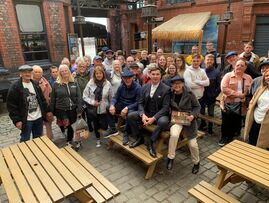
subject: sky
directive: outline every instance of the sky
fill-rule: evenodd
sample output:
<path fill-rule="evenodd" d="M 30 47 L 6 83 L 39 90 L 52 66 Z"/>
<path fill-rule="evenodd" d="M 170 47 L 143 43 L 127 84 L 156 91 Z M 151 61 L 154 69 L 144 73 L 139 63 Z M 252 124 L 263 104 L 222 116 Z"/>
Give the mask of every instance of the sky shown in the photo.
<path fill-rule="evenodd" d="M 86 17 L 86 21 L 88 21 L 101 24 L 107 26 L 107 18 L 102 18 L 90 17 Z"/>

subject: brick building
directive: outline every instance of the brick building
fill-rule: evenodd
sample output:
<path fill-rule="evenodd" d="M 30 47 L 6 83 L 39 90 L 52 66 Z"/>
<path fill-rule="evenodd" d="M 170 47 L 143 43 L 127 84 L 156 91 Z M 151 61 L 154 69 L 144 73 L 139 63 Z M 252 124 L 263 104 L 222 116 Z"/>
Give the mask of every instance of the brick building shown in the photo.
<path fill-rule="evenodd" d="M 255 52 L 262 56 L 266 55 L 269 48 L 269 0 L 231 0 L 231 10 L 233 14 L 233 19 L 228 27 L 228 34 L 226 42 L 226 50 L 236 50 L 241 52 L 243 47 L 243 43 L 254 39 Z M 159 16 L 164 16 L 164 23 L 175 16 L 182 14 L 204 12 L 211 12 L 211 16 L 217 16 L 220 20 L 227 9 L 228 0 L 157 0 L 156 2 Z M 147 44 L 146 40 L 142 41 L 134 41 L 134 34 L 137 32 L 147 31 L 147 25 L 141 17 L 141 6 L 147 4 L 147 1 L 142 1 L 137 1 L 138 7 L 132 7 L 134 8 L 126 7 L 121 9 L 121 25 L 122 45 L 124 50 L 128 51 L 131 49 L 146 48 Z M 216 44 L 220 53 L 223 42 L 224 26 L 215 24 L 218 33 Z M 158 46 L 166 49 L 166 53 L 172 51 L 172 41 L 162 41 L 158 41 Z"/>
<path fill-rule="evenodd" d="M 68 56 L 68 52 L 67 33 L 73 33 L 74 31 L 72 20 L 71 0 L 0 0 L 0 68 L 1 66 L 12 71 L 16 71 L 19 66 L 26 63 L 31 64 L 37 64 L 45 66 L 55 63 L 59 63 L 63 57 Z"/>

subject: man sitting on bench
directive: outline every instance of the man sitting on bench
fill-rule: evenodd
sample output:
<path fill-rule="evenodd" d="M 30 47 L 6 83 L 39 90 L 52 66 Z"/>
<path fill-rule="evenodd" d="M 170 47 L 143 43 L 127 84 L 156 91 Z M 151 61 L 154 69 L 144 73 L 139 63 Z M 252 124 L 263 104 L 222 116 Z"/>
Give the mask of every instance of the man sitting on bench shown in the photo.
<path fill-rule="evenodd" d="M 156 123 L 157 125 L 150 138 L 148 143 L 148 147 L 149 153 L 152 157 L 156 157 L 156 153 L 154 145 L 160 134 L 163 129 L 168 125 L 169 121 L 168 114 L 169 114 L 170 94 L 170 88 L 161 81 L 161 70 L 156 66 L 152 67 L 149 71 L 151 79 L 151 84 L 146 84 L 142 87 L 141 92 L 140 98 L 138 104 L 138 111 L 133 112 L 127 115 L 127 119 L 129 124 L 131 128 L 132 134 L 137 138 L 134 142 L 129 145 L 131 149 L 138 146 L 144 142 L 143 137 L 139 131 L 138 124 L 142 124 L 146 126 L 151 124 Z"/>
<path fill-rule="evenodd" d="M 133 111 L 137 111 L 138 101 L 140 95 L 141 87 L 138 83 L 134 81 L 134 75 L 129 69 L 125 69 L 121 76 L 123 81 L 120 85 L 115 95 L 112 99 L 110 106 L 107 109 L 108 123 L 109 127 L 108 131 L 104 134 L 104 138 L 108 138 L 119 133 L 116 129 L 115 122 L 115 114 L 120 114 L 121 117 L 125 119 L 127 115 L 128 114 Z M 130 133 L 130 129 L 127 120 L 125 120 L 125 132 L 123 138 L 123 145 L 127 145 L 128 143 L 128 133 Z"/>

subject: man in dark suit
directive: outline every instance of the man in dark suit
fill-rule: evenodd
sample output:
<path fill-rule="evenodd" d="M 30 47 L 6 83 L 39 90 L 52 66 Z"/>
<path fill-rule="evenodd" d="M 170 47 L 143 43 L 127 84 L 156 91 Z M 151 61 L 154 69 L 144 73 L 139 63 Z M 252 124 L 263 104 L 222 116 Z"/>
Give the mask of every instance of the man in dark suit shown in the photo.
<path fill-rule="evenodd" d="M 133 112 L 128 115 L 127 119 L 131 129 L 132 133 L 136 138 L 134 142 L 129 145 L 131 149 L 138 146 L 144 142 L 143 136 L 141 134 L 138 127 L 137 128 L 138 124 L 142 124 L 146 126 L 151 124 L 156 123 L 157 125 L 150 138 L 148 144 L 148 148 L 149 152 L 152 157 L 156 157 L 156 153 L 154 145 L 160 134 L 163 129 L 168 126 L 169 120 L 168 116 L 169 112 L 170 96 L 170 87 L 161 82 L 161 70 L 157 67 L 152 67 L 149 71 L 151 79 L 151 84 L 147 84 L 142 87 L 141 92 L 140 98 L 138 104 L 138 111 Z"/>

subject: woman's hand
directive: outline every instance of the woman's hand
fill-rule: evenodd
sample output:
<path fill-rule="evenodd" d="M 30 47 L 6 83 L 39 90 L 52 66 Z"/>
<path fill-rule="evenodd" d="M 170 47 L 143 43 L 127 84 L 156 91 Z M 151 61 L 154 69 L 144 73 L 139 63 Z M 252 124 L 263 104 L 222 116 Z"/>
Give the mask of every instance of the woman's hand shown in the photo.
<path fill-rule="evenodd" d="M 100 102 L 96 101 L 95 102 L 94 106 L 98 107 L 100 104 Z"/>
<path fill-rule="evenodd" d="M 194 118 L 194 117 L 195 116 L 191 115 L 186 117 L 189 122 L 192 122 Z"/>

